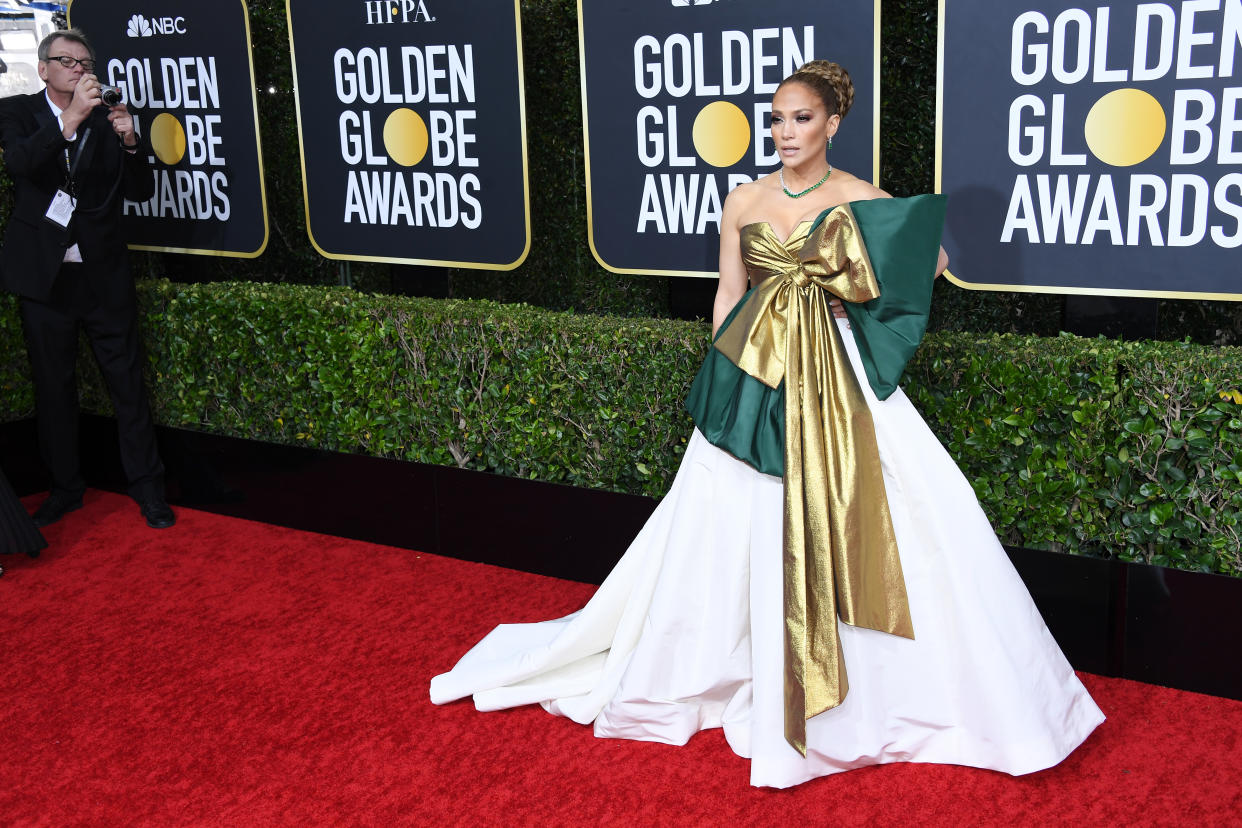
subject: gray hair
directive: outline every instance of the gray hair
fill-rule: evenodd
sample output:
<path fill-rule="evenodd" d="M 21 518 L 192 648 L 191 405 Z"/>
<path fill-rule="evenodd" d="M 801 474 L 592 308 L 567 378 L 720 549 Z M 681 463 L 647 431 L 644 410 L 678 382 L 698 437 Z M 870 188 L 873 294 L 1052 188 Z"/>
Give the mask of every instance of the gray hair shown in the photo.
<path fill-rule="evenodd" d="M 95 53 L 88 39 L 80 29 L 75 28 L 53 31 L 45 36 L 38 45 L 37 56 L 39 61 L 44 62 L 50 59 L 51 44 L 58 39 L 63 39 L 75 42 L 86 48 L 89 53 L 91 61 L 95 59 Z"/>

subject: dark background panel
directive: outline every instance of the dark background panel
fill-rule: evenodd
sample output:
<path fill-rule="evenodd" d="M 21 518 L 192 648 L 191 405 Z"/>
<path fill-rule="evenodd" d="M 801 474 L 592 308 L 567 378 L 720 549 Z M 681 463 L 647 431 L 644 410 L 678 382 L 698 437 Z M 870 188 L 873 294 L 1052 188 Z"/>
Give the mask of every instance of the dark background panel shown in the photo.
<path fill-rule="evenodd" d="M 1237 698 L 1242 676 L 1242 593 L 1238 579 L 1222 576 L 1185 572 L 1157 567 L 1132 566 L 1127 569 L 1125 659 L 1126 677 L 1157 684 L 1170 685 L 1200 692 Z"/>
<path fill-rule="evenodd" d="M 778 59 L 775 65 L 761 67 L 763 83 L 775 85 L 798 66 L 792 55 L 837 61 L 847 69 L 856 88 L 855 104 L 834 141 L 830 163 L 870 181 L 876 143 L 873 121 L 875 47 L 874 2 L 867 0 L 821 5 L 785 0 L 739 0 L 695 6 L 630 1 L 582 4 L 582 19 L 590 173 L 588 181 L 592 236 L 596 253 L 610 267 L 622 270 L 715 272 L 719 240 L 718 224 L 708 224 L 702 233 L 658 232 L 649 224 L 645 233 L 637 232 L 646 177 L 654 175 L 662 192 L 664 176 L 682 177 L 683 188 L 694 193 L 692 177 L 697 175 L 701 203 L 705 177 L 714 178 L 721 202 L 728 193 L 728 174 L 745 174 L 754 179 L 777 170 L 776 163 L 756 166 L 756 104 L 769 104 L 773 91 L 756 89 L 755 52 Z M 696 155 L 691 135 L 694 118 L 707 104 L 726 99 L 740 108 L 751 125 L 751 141 L 745 157 L 731 168 L 715 168 Z M 680 33 L 690 40 L 694 54 L 701 54 L 703 86 L 720 85 L 724 77 L 722 32 L 739 32 L 751 49 L 743 62 L 734 50 L 731 65 L 744 62 L 752 83 L 742 95 L 698 94 L 697 77 L 684 97 L 668 89 L 670 78 L 675 88 L 684 80 L 679 59 L 663 60 L 666 55 L 680 56 L 684 52 L 668 43 L 669 36 Z M 675 139 L 679 156 L 693 158 L 693 166 L 671 166 L 667 154 L 662 165 L 648 168 L 639 158 L 637 121 L 640 111 L 647 106 L 676 111 Z M 651 85 L 652 72 L 642 68 L 653 61 L 666 81 L 654 97 L 645 97 L 636 89 L 638 73 Z M 660 43 L 658 59 L 651 48 L 642 50 L 643 62 L 637 67 L 636 43 L 646 35 Z M 786 64 L 785 31 L 790 30 L 798 49 L 790 49 Z M 812 27 L 812 45 L 807 56 L 805 27 Z M 767 137 L 766 116 L 758 124 L 757 135 Z M 760 37 L 761 32 L 776 32 L 775 38 Z"/>
<path fill-rule="evenodd" d="M 365 2 L 326 5 L 310 0 L 294 0 L 289 5 L 289 27 L 293 46 L 310 234 L 321 249 L 332 256 L 470 263 L 505 266 L 519 260 L 528 244 L 521 78 L 518 55 L 518 25 L 514 4 L 500 0 L 464 0 L 426 4 L 431 16 L 377 23 Z M 349 171 L 370 176 L 402 177 L 413 199 L 415 174 L 447 174 L 456 180 L 473 173 L 481 182 L 474 196 L 482 205 L 482 224 L 472 229 L 459 222 L 454 226 L 436 227 L 424 218 L 423 225 L 344 222 Z M 433 110 L 455 114 L 473 109 L 473 142 L 469 148 L 479 165 L 462 167 L 455 159 L 444 166 L 433 166 L 432 150 L 413 167 L 402 167 L 385 154 L 383 139 L 384 120 L 399 107 L 413 110 L 431 129 Z M 417 59 L 401 60 L 402 47 L 415 47 L 425 56 L 429 49 L 456 47 L 464 58 L 467 44 L 471 49 L 475 101 L 439 102 L 406 100 L 404 65 L 417 66 Z M 335 55 L 343 48 L 355 55 L 368 48 L 385 57 L 379 62 L 389 81 L 386 88 L 394 100 L 342 102 L 337 92 Z M 346 110 L 369 119 L 371 153 L 386 159 L 386 163 L 348 165 L 342 156 L 341 117 Z M 449 67 L 447 55 L 432 58 L 438 68 Z M 436 82 L 443 89 L 452 89 L 451 76 Z M 411 69 L 411 89 L 417 98 L 418 83 Z M 350 132 L 363 136 L 361 125 Z"/>
<path fill-rule="evenodd" d="M 167 211 L 157 217 L 127 213 L 124 219 L 128 243 L 145 247 L 215 251 L 245 256 L 261 252 L 268 236 L 254 84 L 252 77 L 246 8 L 240 0 L 194 6 L 177 0 L 153 0 L 138 6 L 102 0 L 74 0 L 69 10 L 69 23 L 86 31 L 99 61 L 96 71 L 102 82 L 128 86 L 128 77 L 141 78 L 145 105 L 140 107 L 126 94 L 141 132 L 149 136 L 151 124 L 160 113 L 171 113 L 185 128 L 188 117 L 220 116 L 220 122 L 212 134 L 221 140 L 214 150 L 225 165 L 190 164 L 190 154 L 171 167 L 152 155 L 152 165 L 159 173 L 174 177 L 176 172 L 225 173 L 229 207 L 227 220 L 179 218 Z M 160 59 L 201 58 L 205 64 L 213 57 L 220 107 L 171 105 Z M 134 59 L 144 68 L 110 75 L 109 64 L 114 60 L 127 64 Z M 200 103 L 211 103 L 197 85 L 193 93 Z M 129 36 L 131 24 L 148 36 Z M 190 78 L 197 80 L 197 67 Z"/>
<path fill-rule="evenodd" d="M 1217 96 L 1218 110 L 1212 129 L 1218 142 L 1223 91 L 1237 85 L 1236 76 L 1225 78 L 1177 78 L 1178 48 L 1170 72 L 1157 80 L 1135 80 L 1129 76 L 1133 60 L 1137 3 L 1115 2 L 1083 9 L 1091 21 L 1086 52 L 1091 67 L 1083 81 L 1065 85 L 1048 70 L 1040 81 L 1026 85 L 1015 79 L 1010 66 L 1015 19 L 1029 10 L 1043 13 L 1050 23 L 1047 34 L 1028 29 L 1027 43 L 1051 49 L 1057 17 L 1076 4 L 1044 0 L 1017 6 L 978 0 L 947 0 L 944 13 L 942 148 L 942 190 L 950 195 L 945 240 L 955 278 L 969 284 L 1081 288 L 1104 292 L 1139 290 L 1159 293 L 1230 294 L 1242 297 L 1242 270 L 1236 266 L 1237 250 L 1216 245 L 1210 239 L 1211 226 L 1220 226 L 1227 236 L 1238 232 L 1238 219 L 1214 205 L 1214 189 L 1221 178 L 1239 170 L 1236 164 L 1217 164 L 1216 143 L 1208 160 L 1195 165 L 1173 164 L 1171 159 L 1177 91 L 1202 88 Z M 1000 241 L 1018 176 L 1029 179 L 1037 225 L 1044 226 L 1037 177 L 1050 175 L 1049 188 L 1064 187 L 1067 193 L 1084 192 L 1080 236 L 1095 200 L 1110 182 L 1123 232 L 1128 234 L 1131 179 L 1134 174 L 1161 178 L 1172 201 L 1176 176 L 1200 175 L 1209 186 L 1207 214 L 1208 238 L 1189 246 L 1170 246 L 1167 203 L 1160 220 L 1163 244 L 1153 245 L 1142 231 L 1137 245 L 1115 244 L 1107 232 L 1097 232 L 1089 244 L 1057 242 L 1030 243 L 1022 230 L 1009 244 Z M 1090 109 L 1104 96 L 1119 89 L 1137 89 L 1152 95 L 1163 109 L 1166 122 L 1163 141 L 1151 157 L 1133 166 L 1115 167 L 1095 158 L 1087 144 L 1083 128 Z M 1038 96 L 1046 110 L 1042 117 L 1024 114 L 1021 128 L 1043 128 L 1044 155 L 1030 167 L 1017 164 L 1009 156 L 1010 106 L 1020 95 Z M 1194 48 L 1191 59 L 1195 65 L 1217 64 L 1224 17 L 1220 10 L 1202 10 L 1194 18 L 1194 31 L 1215 36 L 1212 44 Z M 1052 165 L 1051 155 L 1054 142 L 1066 153 L 1085 156 L 1083 165 Z M 1103 31 L 1101 9 L 1108 13 L 1105 59 L 1096 63 L 1096 38 Z M 1065 42 L 1069 54 L 1078 54 L 1078 27 L 1068 26 Z M 1056 130 L 1052 100 L 1063 95 L 1064 127 Z M 1233 213 L 1242 213 L 1242 186 L 1229 189 Z M 1097 68 L 1126 71 L 1126 79 L 1095 78 Z M 1172 37 L 1177 39 L 1186 9 L 1171 5 L 1176 21 Z M 1039 57 L 1025 54 L 1021 66 L 1032 72 Z M 1023 152 L 1033 147 L 1033 138 L 1024 135 L 1018 143 Z M 1148 62 L 1156 63 L 1156 40 L 1150 41 Z M 1090 177 L 1080 188 L 1078 176 Z"/>

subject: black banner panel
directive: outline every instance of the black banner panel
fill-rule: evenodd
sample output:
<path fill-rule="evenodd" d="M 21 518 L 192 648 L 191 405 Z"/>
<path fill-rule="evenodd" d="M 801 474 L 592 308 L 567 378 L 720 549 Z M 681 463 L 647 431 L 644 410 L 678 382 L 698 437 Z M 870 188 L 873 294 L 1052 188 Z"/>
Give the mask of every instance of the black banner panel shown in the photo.
<path fill-rule="evenodd" d="M 528 182 L 519 10 L 517 0 L 351 0 L 333 4 L 316 0 L 287 0 L 304 179 L 308 233 L 315 248 L 327 258 L 508 270 L 525 260 L 530 246 Z"/>
<path fill-rule="evenodd" d="M 150 158 L 156 182 L 155 194 L 148 202 L 124 202 L 123 214 L 127 237 L 132 249 L 252 258 L 263 252 L 269 238 L 247 10 L 244 0 L 141 0 L 71 0 L 68 11 L 69 24 L 86 32 L 98 59 L 96 73 L 102 83 L 117 87 L 154 152 Z"/>
<path fill-rule="evenodd" d="M 1061 2 L 996 3 L 992 0 L 941 0 L 936 186 L 949 196 L 945 242 L 954 281 L 966 287 L 998 290 L 1242 300 L 1242 143 L 1242 0 L 1191 0 L 1173 3 L 1100 2 L 1084 8 Z"/>
<path fill-rule="evenodd" d="M 779 162 L 769 131 L 770 103 L 780 81 L 809 59 L 829 59 L 842 65 L 850 74 L 856 90 L 855 102 L 835 138 L 829 162 L 864 179 L 878 180 L 878 48 L 879 0 L 821 3 L 798 0 L 579 0 L 579 15 L 590 245 L 600 265 L 617 273 L 717 277 L 720 214 L 725 196 L 736 186 L 777 170 Z"/>

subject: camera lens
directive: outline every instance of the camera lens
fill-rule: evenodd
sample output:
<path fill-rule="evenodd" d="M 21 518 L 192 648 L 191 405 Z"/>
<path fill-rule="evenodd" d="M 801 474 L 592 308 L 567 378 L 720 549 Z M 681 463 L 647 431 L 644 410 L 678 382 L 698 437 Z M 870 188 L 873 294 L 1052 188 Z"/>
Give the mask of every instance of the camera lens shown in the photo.
<path fill-rule="evenodd" d="M 122 102 L 122 92 L 117 86 L 103 85 L 101 83 L 100 89 L 102 102 L 108 107 L 116 106 Z"/>

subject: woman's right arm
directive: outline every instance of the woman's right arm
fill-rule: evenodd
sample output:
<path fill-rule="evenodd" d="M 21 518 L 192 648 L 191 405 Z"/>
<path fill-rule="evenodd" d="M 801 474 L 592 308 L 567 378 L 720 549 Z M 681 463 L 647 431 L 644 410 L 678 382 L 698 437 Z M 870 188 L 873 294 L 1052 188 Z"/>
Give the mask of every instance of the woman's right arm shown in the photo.
<path fill-rule="evenodd" d="M 713 306 L 712 323 L 713 340 L 725 318 L 745 293 L 748 286 L 748 274 L 741 254 L 739 216 L 742 199 L 739 195 L 740 187 L 729 194 L 724 203 L 721 220 L 718 287 Z"/>

